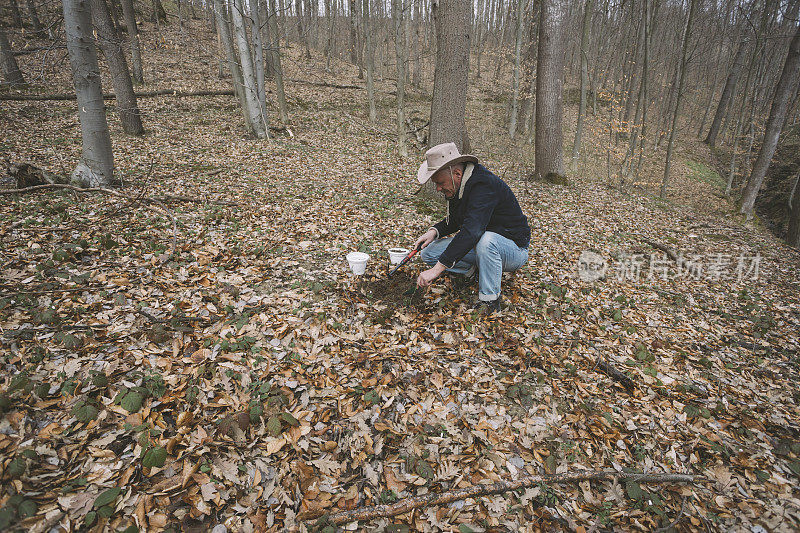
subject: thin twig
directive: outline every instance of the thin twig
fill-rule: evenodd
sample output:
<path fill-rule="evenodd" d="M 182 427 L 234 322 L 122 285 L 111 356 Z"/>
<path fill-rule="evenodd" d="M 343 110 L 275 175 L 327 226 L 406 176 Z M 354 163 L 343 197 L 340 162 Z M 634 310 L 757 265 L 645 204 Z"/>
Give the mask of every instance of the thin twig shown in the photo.
<path fill-rule="evenodd" d="M 339 525 L 356 521 L 367 521 L 382 517 L 391 517 L 430 506 L 442 505 L 466 499 L 498 494 L 543 484 L 568 484 L 587 480 L 598 481 L 634 481 L 644 483 L 694 483 L 696 476 L 689 474 L 631 474 L 612 471 L 588 471 L 575 473 L 535 475 L 527 476 L 515 481 L 499 481 L 489 485 L 475 485 L 442 493 L 430 493 L 401 500 L 393 504 L 379 505 L 335 513 L 327 517 L 327 524 Z M 309 520 L 323 515 L 322 511 L 310 511 L 297 518 Z"/>

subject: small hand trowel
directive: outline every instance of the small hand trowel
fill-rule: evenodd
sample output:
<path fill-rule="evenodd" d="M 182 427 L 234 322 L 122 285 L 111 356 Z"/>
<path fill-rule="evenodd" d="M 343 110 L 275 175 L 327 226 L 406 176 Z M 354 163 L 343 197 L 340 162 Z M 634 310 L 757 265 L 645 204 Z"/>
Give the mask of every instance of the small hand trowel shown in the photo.
<path fill-rule="evenodd" d="M 392 269 L 388 274 L 388 277 L 391 278 L 394 273 L 410 261 L 421 249 L 421 244 L 413 250 L 406 255 L 397 266 Z"/>

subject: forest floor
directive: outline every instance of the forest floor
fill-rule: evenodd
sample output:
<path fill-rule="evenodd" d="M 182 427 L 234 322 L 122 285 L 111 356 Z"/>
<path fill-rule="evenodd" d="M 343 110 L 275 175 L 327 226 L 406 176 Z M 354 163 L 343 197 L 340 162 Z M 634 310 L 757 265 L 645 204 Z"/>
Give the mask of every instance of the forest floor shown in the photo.
<path fill-rule="evenodd" d="M 321 57 L 308 61 L 294 48 L 285 62 L 293 136 L 279 135 L 271 142 L 247 138 L 233 97 L 140 99 L 147 134 L 139 139 L 122 135 L 112 102 L 109 115 L 116 166 L 127 193 L 146 196 L 187 195 L 202 202 L 146 205 L 105 196 L 55 192 L 1 196 L 0 353 L 2 380 L 0 528 L 48 532 L 53 527 L 117 530 L 134 524 L 143 530 L 309 530 L 320 515 L 532 474 L 599 471 L 696 474 L 693 484 L 602 483 L 548 484 L 344 526 L 349 530 L 379 531 L 698 530 L 791 531 L 800 528 L 800 367 L 800 255 L 754 224 L 744 223 L 720 193 L 707 150 L 693 140 L 679 143 L 669 196 L 658 199 L 663 150 L 647 156 L 638 185 L 626 193 L 608 185 L 601 121 L 591 118 L 585 161 L 566 187 L 527 180 L 533 149 L 523 140 L 512 144 L 504 130 L 505 101 L 487 74 L 469 89 L 468 121 L 474 153 L 513 187 L 532 226 L 530 261 L 503 284 L 504 310 L 486 317 L 471 311 L 476 290 L 446 278 L 427 291 L 404 296 L 420 266 L 414 261 L 394 284 L 386 283 L 386 248 L 408 245 L 443 214 L 442 204 L 419 200 L 413 178 L 422 150 L 404 159 L 395 154 L 393 82 L 379 81 L 379 123 L 368 125 L 364 90 L 323 86 L 319 83 L 364 86 L 353 66 L 335 60 L 329 74 Z M 3 102 L 0 150 L 8 163 L 26 162 L 67 175 L 80 157 L 81 140 L 74 102 Z M 194 33 L 144 31 L 147 89 L 228 89 L 216 76 L 215 41 L 194 22 Z M 72 88 L 65 51 L 19 56 L 26 71 L 42 74 L 25 93 L 64 93 Z M 577 259 L 590 249 L 607 260 L 607 276 L 592 283 L 578 278 Z M 357 248 L 372 256 L 364 280 L 351 277 L 344 256 Z M 413 90 L 408 108 L 426 118 L 429 97 Z M 680 268 L 651 242 L 681 254 Z M 602 373 L 610 365 L 626 374 L 630 383 Z M 566 125 L 574 124 L 574 108 L 567 109 Z"/>

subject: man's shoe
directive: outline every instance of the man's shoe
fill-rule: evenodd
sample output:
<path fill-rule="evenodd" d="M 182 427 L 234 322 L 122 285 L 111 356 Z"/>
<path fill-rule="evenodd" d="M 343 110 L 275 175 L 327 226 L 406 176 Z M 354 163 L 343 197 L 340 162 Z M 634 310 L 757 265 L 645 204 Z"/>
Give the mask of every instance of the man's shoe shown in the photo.
<path fill-rule="evenodd" d="M 474 309 L 482 314 L 489 314 L 501 311 L 501 299 L 499 296 L 495 300 L 485 301 L 479 300 L 476 304 Z"/>

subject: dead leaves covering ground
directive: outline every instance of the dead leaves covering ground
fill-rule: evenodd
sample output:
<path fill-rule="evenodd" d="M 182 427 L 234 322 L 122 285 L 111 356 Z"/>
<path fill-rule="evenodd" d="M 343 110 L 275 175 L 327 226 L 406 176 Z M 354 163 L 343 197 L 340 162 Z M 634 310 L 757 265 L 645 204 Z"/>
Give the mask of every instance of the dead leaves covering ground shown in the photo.
<path fill-rule="evenodd" d="M 613 528 L 648 531 L 674 522 L 677 529 L 791 530 L 798 528 L 798 304 L 797 255 L 766 235 L 728 219 L 641 196 L 623 196 L 587 177 L 566 188 L 525 184 L 508 174 L 534 229 L 530 263 L 503 285 L 509 307 L 499 316 L 485 318 L 470 311 L 475 289 L 446 278 L 414 303 L 370 291 L 368 283 L 383 279 L 387 247 L 407 244 L 434 219 L 411 196 L 414 162 L 396 159 L 390 139 L 351 120 L 365 117 L 360 91 L 291 86 L 297 139 L 257 142 L 244 138 L 232 98 L 142 100 L 149 135 L 141 140 L 114 136 L 116 162 L 130 189 L 240 201 L 240 207 L 171 205 L 179 224 L 179 248 L 164 266 L 159 259 L 170 248 L 170 220 L 120 200 L 59 194 L 2 198 L 2 325 L 2 525 L 34 531 L 64 528 L 175 530 L 282 530 L 312 527 L 305 517 L 533 473 L 586 469 L 688 472 L 706 477 L 698 486 L 619 485 L 541 486 L 523 492 L 458 503 L 346 529 L 480 531 Z M 762 254 L 759 280 L 710 279 L 578 281 L 575 266 L 581 250 L 592 249 L 611 259 L 621 253 L 653 253 L 637 233 L 692 254 Z M 69 103 L 9 106 L 11 122 L 40 121 L 17 138 L 3 138 L 11 157 L 67 172 L 80 147 Z M 500 126 L 485 122 L 479 156 L 500 172 L 514 166 L 502 153 Z M 368 279 L 359 286 L 348 274 L 344 255 L 355 248 L 372 254 Z M 626 371 L 638 385 L 631 393 L 597 370 L 598 358 Z M 684 191 L 710 195 L 706 185 L 683 182 Z M 288 62 L 297 78 L 316 66 Z M 393 116 L 387 106 L 380 126 L 390 131 Z M 476 100 L 471 110 L 502 109 Z"/>

